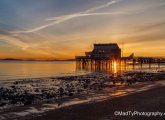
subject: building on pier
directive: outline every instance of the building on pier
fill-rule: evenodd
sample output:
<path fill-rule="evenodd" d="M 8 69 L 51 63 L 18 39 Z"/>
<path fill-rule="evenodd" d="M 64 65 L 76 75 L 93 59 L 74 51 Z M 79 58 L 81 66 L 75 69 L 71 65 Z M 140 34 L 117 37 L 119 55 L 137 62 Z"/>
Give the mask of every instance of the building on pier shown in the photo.
<path fill-rule="evenodd" d="M 80 59 L 84 60 L 83 59 L 100 60 L 105 60 L 116 59 L 120 59 L 121 57 L 121 50 L 117 44 L 115 43 L 109 43 L 107 44 L 94 44 L 94 49 L 90 52 L 85 52 L 85 56 L 76 56 L 76 60 Z"/>
<path fill-rule="evenodd" d="M 133 52 L 130 56 L 126 57 L 121 57 L 121 50 L 118 45 L 119 44 L 113 43 L 109 43 L 105 44 L 94 44 L 94 47 L 92 51 L 85 52 L 85 55 L 83 56 L 76 56 L 76 63 L 78 70 L 79 68 L 82 69 L 99 70 L 103 69 L 108 70 L 114 70 L 114 74 L 117 69 L 117 66 L 120 70 L 122 65 L 126 71 L 128 65 L 132 65 L 134 70 L 135 66 L 136 65 L 140 65 L 142 69 L 143 65 L 144 64 L 148 64 L 150 69 L 152 64 L 158 64 L 158 68 L 160 68 L 160 64 L 163 63 L 165 63 L 165 59 L 164 58 L 148 57 L 135 57 Z"/>
<path fill-rule="evenodd" d="M 79 68 L 86 69 L 90 68 L 91 70 L 96 69 L 94 70 L 107 69 L 109 67 L 113 67 L 113 65 L 111 65 L 116 63 L 116 61 L 120 61 L 121 59 L 121 50 L 117 44 L 115 43 L 109 43 L 107 44 L 94 44 L 94 47 L 92 51 L 87 52 L 86 51 L 84 56 L 76 56 L 77 66 Z"/>

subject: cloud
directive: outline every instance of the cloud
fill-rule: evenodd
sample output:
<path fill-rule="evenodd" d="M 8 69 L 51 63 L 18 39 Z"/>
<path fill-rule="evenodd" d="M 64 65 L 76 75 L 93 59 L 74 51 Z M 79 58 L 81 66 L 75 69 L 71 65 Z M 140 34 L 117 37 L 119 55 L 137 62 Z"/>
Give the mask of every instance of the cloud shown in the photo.
<path fill-rule="evenodd" d="M 28 48 L 32 46 L 33 45 L 29 43 L 23 38 L 26 36 L 22 35 L 20 36 L 16 36 L 13 34 L 9 32 L 11 31 L 1 30 L 0 28 L 0 39 L 1 39 L 9 44 L 11 44 L 17 46 L 22 50 L 26 50 Z"/>
<path fill-rule="evenodd" d="M 38 55 L 43 56 L 41 55 L 48 57 L 53 57 L 54 55 L 54 54 L 50 52 L 52 51 L 48 51 L 45 49 L 46 48 L 42 46 L 42 42 L 38 44 L 36 44 L 32 42 L 33 43 L 27 43 L 23 41 L 25 40 L 20 39 L 22 38 L 18 36 L 14 36 L 10 33 L 5 31 L 0 30 L 0 40 L 2 40 L 6 42 L 8 44 L 14 45 L 15 49 L 17 47 L 15 47 L 16 45 L 19 50 L 18 54 L 20 54 L 21 50 L 22 51 L 26 54 L 23 55 L 28 55 L 28 54 L 32 56 L 34 56 Z"/>
<path fill-rule="evenodd" d="M 83 14 L 72 15 L 68 15 L 64 17 L 63 16 L 60 20 L 57 16 L 57 18 L 51 18 L 47 20 L 51 20 L 55 21 L 48 24 L 35 28 L 31 30 L 24 31 L 20 31 L 14 32 L 12 33 L 29 33 L 38 31 L 53 25 L 62 23 L 68 20 L 75 18 L 88 16 L 103 15 L 115 15 L 126 14 L 130 14 L 127 12 L 116 12 L 112 13 L 97 13 Z"/>
<path fill-rule="evenodd" d="M 58 20 L 64 22 L 61 20 L 66 19 L 68 19 L 66 20 L 79 17 L 88 16 L 102 15 L 114 15 L 127 14 L 131 14 L 128 12 L 113 12 L 111 13 L 88 13 L 78 14 L 68 15 L 60 17 L 56 17 L 47 19 L 48 20 L 53 20 L 57 21 Z"/>
<path fill-rule="evenodd" d="M 88 9 L 88 10 L 81 12 L 84 13 L 88 13 L 93 12 L 100 9 L 108 7 L 114 4 L 119 2 L 120 1 L 122 0 L 114 0 L 112 1 L 111 1 L 103 5 L 102 5 Z"/>
<path fill-rule="evenodd" d="M 29 46 L 29 45 L 23 42 L 16 38 L 12 37 L 8 35 L 0 35 L 0 39 L 2 39 L 9 43 L 20 47 L 22 50 L 26 50 Z"/>
<path fill-rule="evenodd" d="M 87 10 L 76 13 L 71 14 L 57 17 L 52 18 L 48 18 L 47 21 L 53 20 L 54 21 L 45 25 L 40 26 L 30 30 L 21 31 L 17 31 L 11 32 L 15 34 L 24 33 L 29 33 L 38 31 L 46 28 L 50 26 L 52 26 L 58 24 L 59 24 L 66 21 L 74 18 L 81 17 L 96 15 L 110 15 L 123 14 L 127 14 L 123 12 L 106 13 L 92 13 L 90 12 L 94 12 L 94 11 L 108 7 L 114 4 L 119 2 L 120 1 L 122 0 L 114 0 L 112 1 L 111 1 L 105 4 L 95 7 L 88 9 Z"/>

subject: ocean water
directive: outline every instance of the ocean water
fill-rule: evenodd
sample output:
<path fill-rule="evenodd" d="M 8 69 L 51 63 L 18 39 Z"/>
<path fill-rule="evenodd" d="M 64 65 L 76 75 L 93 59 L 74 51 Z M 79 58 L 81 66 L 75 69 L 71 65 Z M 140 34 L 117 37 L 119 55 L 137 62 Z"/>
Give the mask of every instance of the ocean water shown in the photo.
<path fill-rule="evenodd" d="M 91 70 L 89 69 L 84 69 L 76 67 L 76 62 L 74 61 L 46 61 L 42 62 L 38 61 L 1 61 L 0 64 L 0 79 L 1 81 L 4 80 L 19 79 L 24 78 L 37 78 L 46 77 L 59 76 L 74 75 L 85 74 L 91 72 Z M 157 64 L 152 64 L 151 68 L 150 69 L 148 64 L 145 65 L 144 64 L 142 69 L 140 65 L 136 65 L 133 69 L 133 66 L 128 64 L 126 68 L 122 66 L 120 68 L 121 71 L 152 71 L 165 70 L 165 64 L 161 64 L 160 69 Z M 115 71 L 118 72 L 119 70 L 119 66 L 115 66 L 118 68 L 112 68 L 115 69 L 111 71 L 117 70 Z"/>
<path fill-rule="evenodd" d="M 4 62 L 0 62 L 0 80 L 20 79 L 23 78 L 39 78 L 43 77 L 60 76 L 69 75 L 82 74 L 86 72 L 84 71 L 76 71 L 76 63 L 73 61 L 52 61 L 48 62 L 30 61 L 6 61 Z"/>

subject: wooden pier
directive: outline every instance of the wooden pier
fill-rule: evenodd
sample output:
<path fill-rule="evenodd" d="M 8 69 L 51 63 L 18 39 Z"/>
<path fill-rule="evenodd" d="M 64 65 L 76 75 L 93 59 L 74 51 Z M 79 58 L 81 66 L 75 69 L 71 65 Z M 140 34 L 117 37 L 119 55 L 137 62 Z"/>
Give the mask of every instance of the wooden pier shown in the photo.
<path fill-rule="evenodd" d="M 148 68 L 151 69 L 153 64 L 157 64 L 157 67 L 160 68 L 161 66 L 161 64 L 165 63 L 165 59 L 161 58 L 154 58 L 142 57 L 144 58 L 140 57 L 137 57 L 133 59 L 128 57 L 122 57 L 119 59 L 94 59 L 87 57 L 86 58 L 84 56 L 80 56 L 76 57 L 76 64 L 77 64 L 76 66 L 81 69 L 87 69 L 92 71 L 93 70 L 110 70 L 114 69 L 114 63 L 117 63 L 118 69 L 122 69 L 119 67 L 124 66 L 124 69 L 126 69 L 128 65 L 132 65 L 133 70 L 137 64 L 138 65 L 139 65 L 142 69 L 144 65 L 148 65 Z"/>
<path fill-rule="evenodd" d="M 115 69 L 121 69 L 121 66 L 124 66 L 126 70 L 127 65 L 132 65 L 132 66 L 134 69 L 136 64 L 137 66 L 137 64 L 141 66 L 142 69 L 144 64 L 148 64 L 148 67 L 151 68 L 153 63 L 158 65 L 158 68 L 160 68 L 161 63 L 165 63 L 165 59 L 163 58 L 145 57 L 135 57 L 134 54 L 132 54 L 128 57 L 121 57 L 121 49 L 117 46 L 119 45 L 112 43 L 114 44 L 94 44 L 94 48 L 92 52 L 88 52 L 84 53 L 87 55 L 83 56 L 76 56 L 76 59 L 77 67 L 81 69 L 90 69 L 91 71 L 94 70 L 110 70 L 114 72 L 116 72 Z M 116 67 L 118 68 L 115 68 Z"/>

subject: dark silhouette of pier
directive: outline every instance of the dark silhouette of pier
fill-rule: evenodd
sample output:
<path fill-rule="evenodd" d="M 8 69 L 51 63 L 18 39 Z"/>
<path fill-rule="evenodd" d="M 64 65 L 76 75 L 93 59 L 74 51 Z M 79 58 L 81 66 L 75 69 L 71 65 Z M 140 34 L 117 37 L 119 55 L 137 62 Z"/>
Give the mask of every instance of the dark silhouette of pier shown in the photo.
<path fill-rule="evenodd" d="M 125 57 L 121 57 L 121 50 L 117 44 L 115 43 L 109 43 L 107 44 L 94 44 L 94 49 L 90 52 L 85 52 L 85 56 L 76 56 L 76 59 L 77 67 L 83 69 L 91 69 L 91 71 L 94 70 L 106 70 L 104 71 L 110 70 L 114 72 L 115 74 L 116 70 L 114 69 L 116 69 L 120 70 L 121 65 L 125 66 L 125 69 L 129 63 L 130 66 L 131 64 L 134 69 L 135 65 L 140 64 L 140 65 L 142 69 L 144 64 L 148 64 L 149 68 L 151 68 L 153 63 L 158 65 L 158 68 L 160 68 L 161 63 L 165 63 L 165 59 L 164 58 L 146 57 L 135 57 L 134 54 L 129 55 L 131 56 Z"/>

